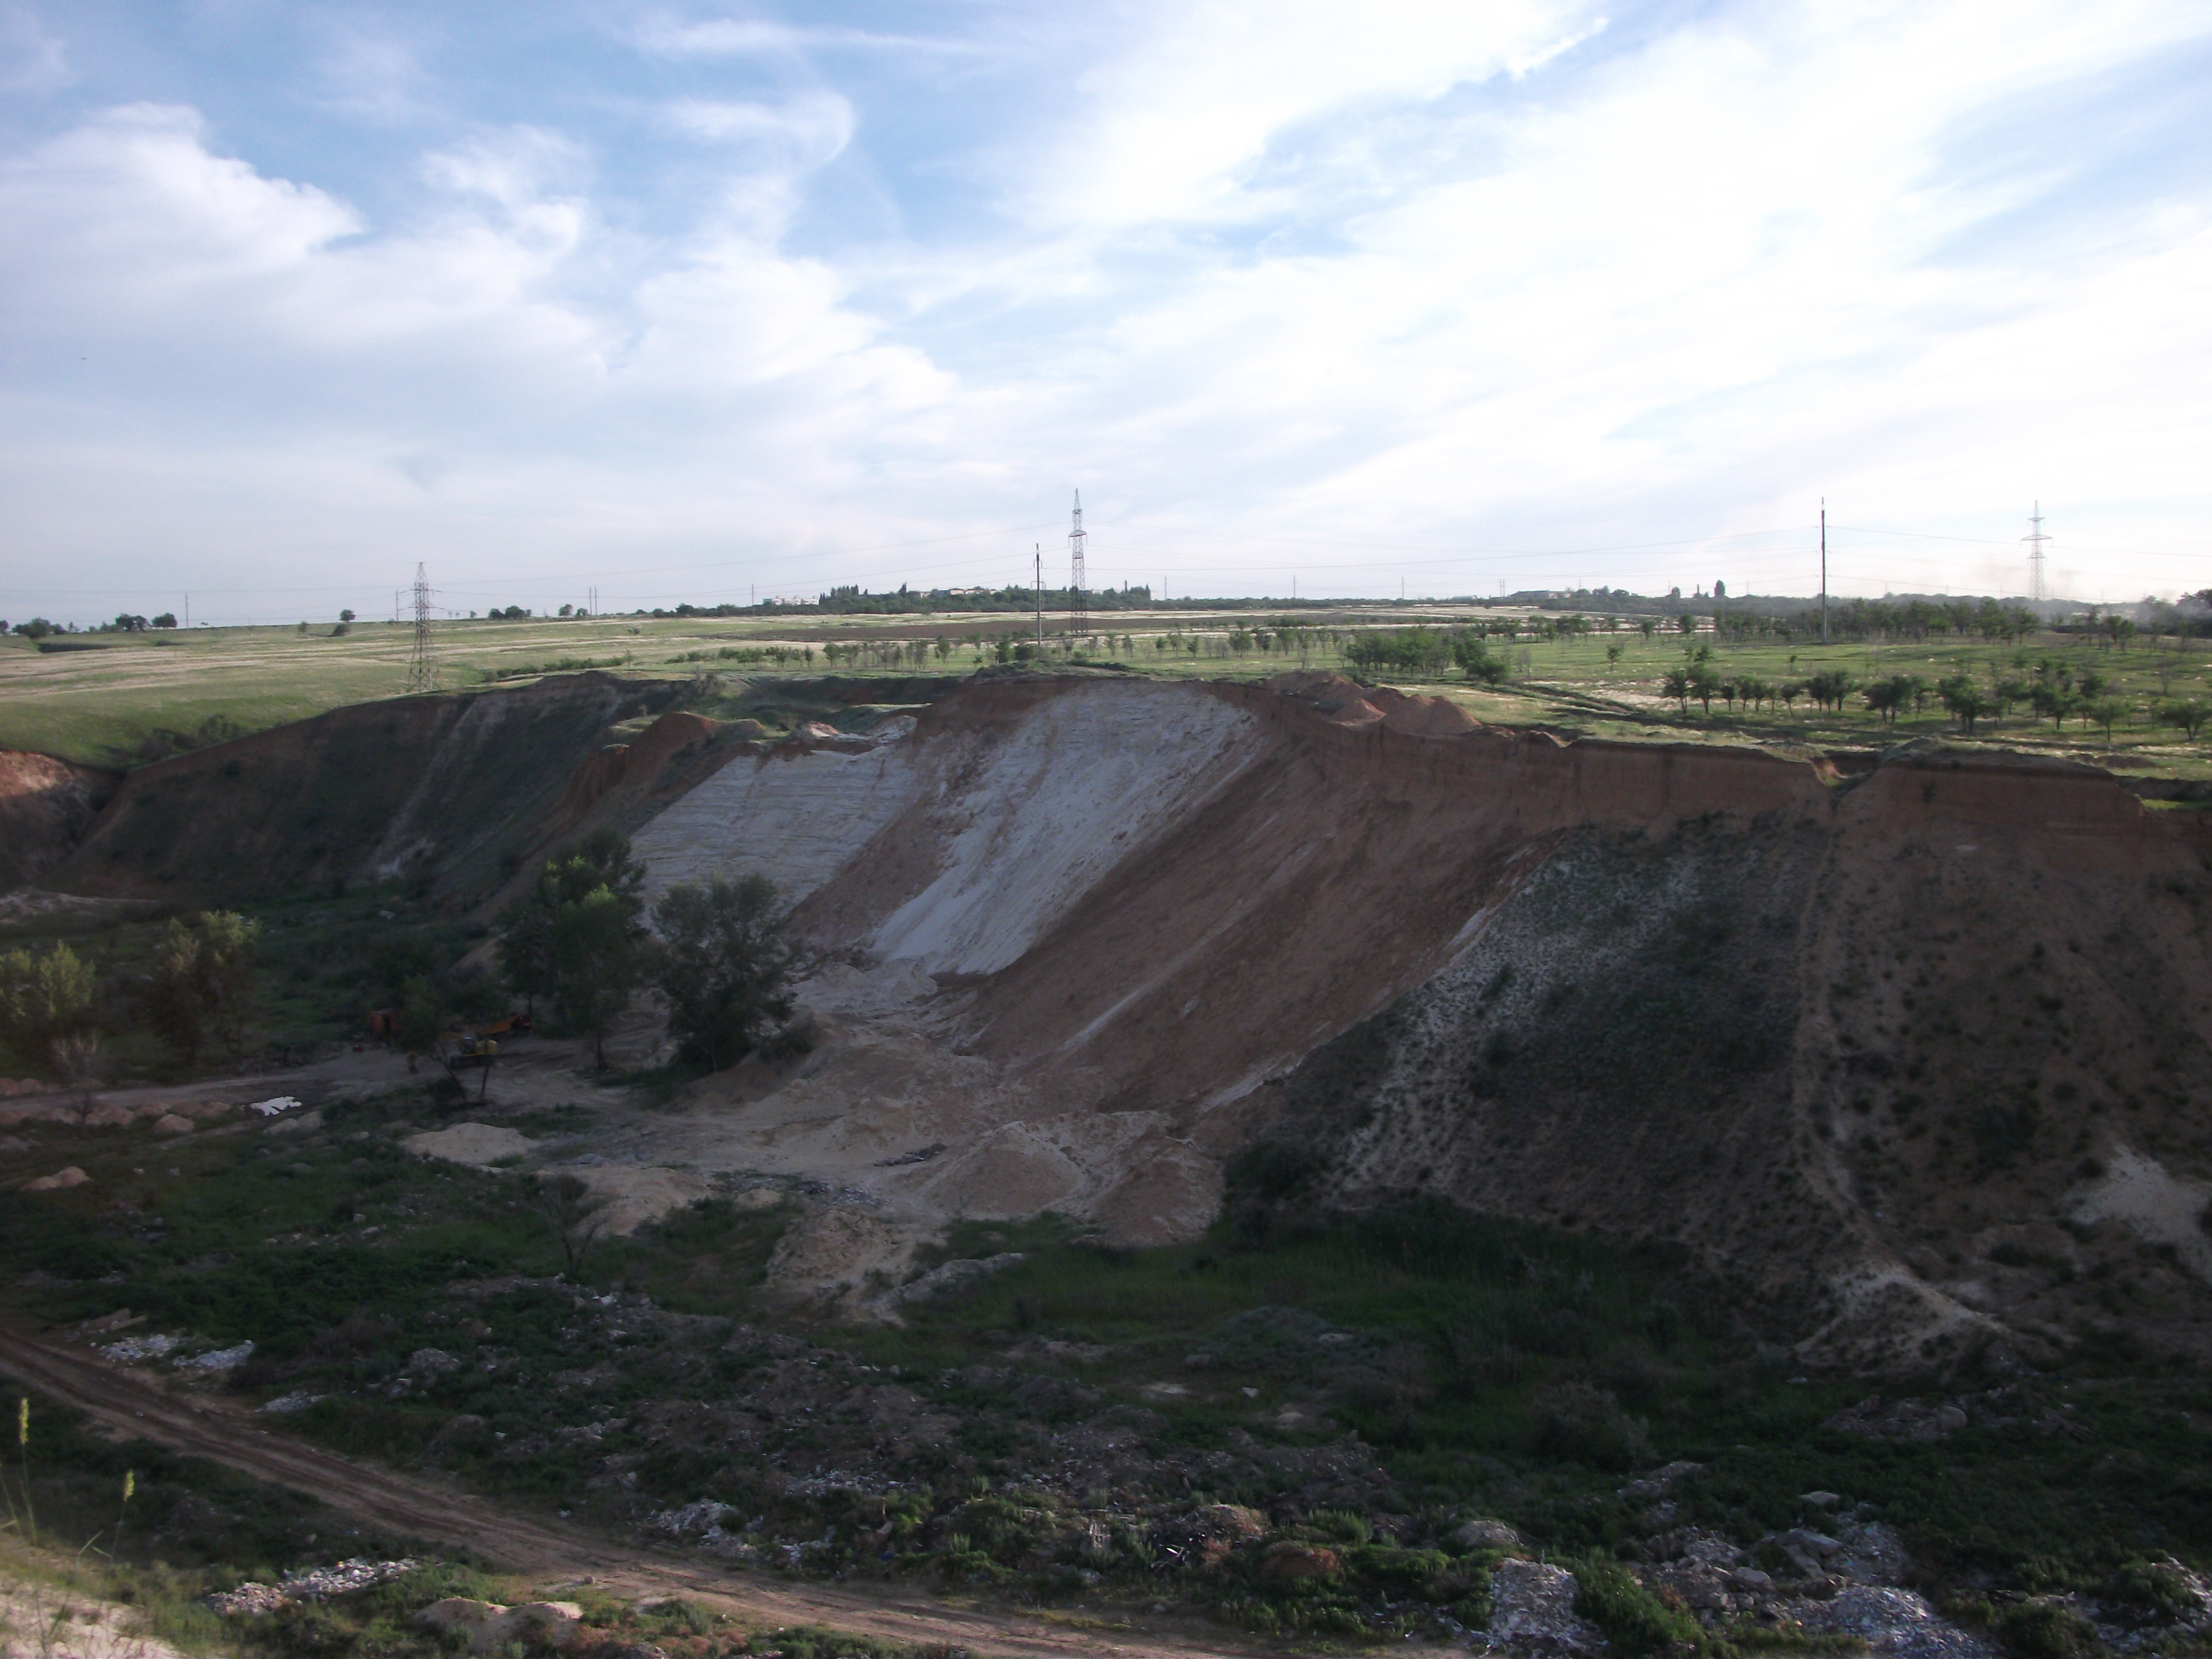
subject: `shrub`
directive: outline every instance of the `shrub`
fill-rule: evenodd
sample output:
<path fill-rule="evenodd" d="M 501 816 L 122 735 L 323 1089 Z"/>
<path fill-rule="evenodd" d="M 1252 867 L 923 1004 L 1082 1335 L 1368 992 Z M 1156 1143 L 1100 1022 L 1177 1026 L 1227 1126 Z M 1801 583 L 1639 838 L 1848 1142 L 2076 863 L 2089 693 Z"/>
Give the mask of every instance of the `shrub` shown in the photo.
<path fill-rule="evenodd" d="M 1694 1650 L 1705 1646 L 1705 1633 L 1691 1614 L 1668 1607 L 1615 1562 L 1595 1553 L 1576 1566 L 1575 1611 L 1603 1632 L 1614 1652 L 1632 1658 L 1675 1646 Z"/>
<path fill-rule="evenodd" d="M 1583 1381 L 1570 1381 L 1542 1391 L 1533 1404 L 1536 1437 L 1541 1450 L 1560 1458 L 1601 1468 L 1625 1469 L 1653 1458 L 1645 1422 L 1624 1412 L 1613 1393 Z"/>
<path fill-rule="evenodd" d="M 2094 1627 L 2070 1609 L 2052 1602 L 2030 1601 L 2005 1607 L 1997 1619 L 1997 1634 L 2008 1650 L 2023 1659 L 2081 1659 L 2100 1650 Z"/>

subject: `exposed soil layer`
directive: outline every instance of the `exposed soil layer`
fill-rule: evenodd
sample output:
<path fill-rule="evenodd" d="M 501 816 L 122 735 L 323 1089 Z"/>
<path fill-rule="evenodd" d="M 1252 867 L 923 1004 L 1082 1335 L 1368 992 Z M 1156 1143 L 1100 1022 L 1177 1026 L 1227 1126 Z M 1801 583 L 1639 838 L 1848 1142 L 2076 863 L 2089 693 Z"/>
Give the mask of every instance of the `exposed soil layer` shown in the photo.
<path fill-rule="evenodd" d="M 657 1167 L 800 1175 L 866 1200 L 803 1220 L 778 1268 L 788 1288 L 878 1306 L 918 1243 L 949 1218 L 1065 1212 L 1131 1243 L 1191 1237 L 1218 1213 L 1226 1164 L 1259 1142 L 1274 1174 L 1234 1201 L 1358 1206 L 1424 1191 L 1500 1214 L 1668 1243 L 1742 1291 L 1748 1316 L 1823 1360 L 1875 1370 L 1949 1363 L 1993 1341 L 2043 1352 L 2118 1334 L 2195 1350 L 2207 1337 L 2212 1091 L 2212 829 L 2200 813 L 2155 810 L 2094 768 L 1915 745 L 1837 766 L 1738 749 L 1578 742 L 1474 724 L 1456 707 L 1324 675 L 1286 675 L 1264 686 L 988 670 L 915 714 L 837 710 L 774 742 L 678 712 L 637 728 L 653 692 L 591 674 L 474 698 L 419 698 L 351 709 L 134 772 L 54 884 L 95 893 L 289 891 L 340 879 L 405 877 L 459 900 L 494 893 L 555 840 L 597 822 L 631 830 L 656 886 L 761 870 L 782 889 L 812 965 L 800 996 L 820 1040 L 802 1062 L 744 1066 L 702 1082 L 624 1158 Z"/>
<path fill-rule="evenodd" d="M 675 690 L 592 673 L 548 678 L 519 690 L 419 696 L 355 706 L 134 769 L 53 884 L 76 893 L 174 895 L 225 901 L 298 892 L 359 881 L 407 880 L 444 896 L 476 897 L 501 878 L 502 854 L 519 861 L 568 787 L 572 769 L 598 746 L 609 723 L 662 706 Z"/>
<path fill-rule="evenodd" d="M 89 830 L 94 813 L 121 781 L 121 775 L 82 766 L 42 754 L 0 750 L 0 891 L 40 881 L 70 855 Z"/>
<path fill-rule="evenodd" d="M 1486 1211 L 1677 1243 L 1746 1289 L 1756 1317 L 1813 1345 L 1808 1355 L 1872 1369 L 1948 1362 L 1994 1340 L 2048 1348 L 2126 1326 L 2193 1344 L 2208 1310 L 2183 1224 L 2208 1149 L 2197 1103 L 2212 1085 L 2203 909 L 2210 840 L 2195 817 L 2150 812 L 2105 773 L 2062 763 L 1911 750 L 1846 772 L 1754 751 L 1613 744 L 1469 726 L 1432 703 L 1320 677 L 1206 687 L 1033 677 L 977 683 L 924 711 L 911 736 L 878 744 L 782 748 L 724 769 L 640 839 L 662 880 L 761 866 L 803 898 L 795 922 L 817 947 L 913 988 L 896 1010 L 852 1019 L 800 1077 L 700 1100 L 699 1133 L 824 1166 L 924 1215 L 1067 1208 L 1133 1241 L 1187 1235 L 1214 1206 L 1213 1168 L 1273 1124 L 1314 1171 L 1302 1197 L 1346 1205 L 1432 1190 Z M 2098 1198 L 2107 1164 L 2157 1168 L 2159 1201 Z M 925 1172 L 870 1173 L 889 1153 L 930 1142 L 946 1150 Z M 872 1065 L 886 1017 L 900 1027 L 901 1058 Z"/>

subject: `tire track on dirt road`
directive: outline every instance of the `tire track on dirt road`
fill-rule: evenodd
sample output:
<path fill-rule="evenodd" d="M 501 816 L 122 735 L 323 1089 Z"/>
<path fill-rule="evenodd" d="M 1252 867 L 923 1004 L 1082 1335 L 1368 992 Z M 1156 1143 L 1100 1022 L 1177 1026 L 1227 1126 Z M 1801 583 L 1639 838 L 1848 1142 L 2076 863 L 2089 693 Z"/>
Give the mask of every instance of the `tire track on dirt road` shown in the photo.
<path fill-rule="evenodd" d="M 380 1469 L 269 1431 L 229 1402 L 180 1396 L 81 1352 L 0 1326 L 0 1370 L 110 1428 L 293 1490 L 392 1533 L 456 1546 L 504 1569 L 535 1579 L 589 1577 L 594 1584 L 626 1595 L 678 1594 L 763 1626 L 811 1625 L 907 1643 L 935 1644 L 1015 1659 L 1123 1659 L 1155 1655 L 1180 1659 L 1244 1659 L 1277 1650 L 1223 1644 L 1170 1622 L 1152 1630 L 1089 1631 L 1054 1624 L 1016 1611 L 947 1604 L 889 1585 L 874 1593 L 727 1573 L 504 1510 L 445 1482 Z"/>

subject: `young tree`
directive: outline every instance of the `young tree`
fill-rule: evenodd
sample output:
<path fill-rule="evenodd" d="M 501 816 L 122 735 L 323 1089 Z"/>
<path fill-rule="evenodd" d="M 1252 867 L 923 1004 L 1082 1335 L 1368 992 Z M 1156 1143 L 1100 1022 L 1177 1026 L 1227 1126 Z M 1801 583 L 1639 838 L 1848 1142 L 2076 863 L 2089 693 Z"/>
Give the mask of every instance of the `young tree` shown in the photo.
<path fill-rule="evenodd" d="M 643 932 L 641 921 L 645 866 L 631 856 L 628 839 L 603 828 L 545 865 L 537 884 L 507 911 L 501 948 L 503 969 L 511 985 L 526 994 L 548 996 L 560 1024 L 593 1040 L 596 1064 L 605 1067 L 604 1039 L 641 981 Z"/>
<path fill-rule="evenodd" d="M 589 1250 L 604 1227 L 607 1197 L 593 1194 L 581 1179 L 570 1174 L 540 1178 L 532 1206 L 546 1223 L 562 1250 L 567 1274 L 578 1275 Z"/>
<path fill-rule="evenodd" d="M 2088 705 L 2086 711 L 2087 716 L 2103 726 L 2108 748 L 2112 742 L 2112 726 L 2127 714 L 2127 704 L 2117 698 L 2103 697 Z"/>
<path fill-rule="evenodd" d="M 234 912 L 205 914 L 191 923 L 173 917 L 156 949 L 147 1012 L 158 1033 L 183 1055 L 187 1067 L 196 1065 L 202 1049 L 211 1038 L 235 1057 L 241 1052 L 254 1010 L 259 924 Z"/>
<path fill-rule="evenodd" d="M 66 944 L 56 943 L 40 955 L 21 948 L 0 956 L 0 1034 L 21 1057 L 70 1073 L 76 1044 L 91 1032 L 96 994 L 95 978 L 91 966 L 77 957 Z"/>
<path fill-rule="evenodd" d="M 686 1054 L 717 1070 L 735 1063 L 760 1044 L 774 1025 L 789 1018 L 793 1003 L 787 988 L 791 951 L 780 937 L 781 923 L 773 884 L 756 873 L 733 881 L 716 878 L 705 888 L 684 883 L 670 887 L 653 908 L 653 922 L 659 941 L 653 953 L 653 978 L 668 1000 L 671 1029 L 681 1038 Z"/>

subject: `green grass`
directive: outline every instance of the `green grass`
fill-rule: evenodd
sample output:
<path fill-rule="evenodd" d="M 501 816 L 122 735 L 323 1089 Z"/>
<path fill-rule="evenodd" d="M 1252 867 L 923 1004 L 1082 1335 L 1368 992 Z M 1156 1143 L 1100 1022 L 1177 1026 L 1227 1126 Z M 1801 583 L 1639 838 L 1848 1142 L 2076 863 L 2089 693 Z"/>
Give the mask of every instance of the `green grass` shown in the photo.
<path fill-rule="evenodd" d="M 2021 708 L 1964 737 L 1934 703 L 1886 726 L 1854 695 L 1839 711 L 1797 707 L 1683 708 L 1660 696 L 1662 676 L 1682 660 L 1683 637 L 1667 629 L 1647 639 L 1626 619 L 1581 637 L 1538 638 L 1527 615 L 1521 636 L 1492 641 L 1510 671 L 1503 686 L 1477 687 L 1455 671 L 1415 688 L 1461 699 L 1484 720 L 1620 738 L 1866 749 L 1921 735 L 2087 757 L 2191 778 L 2212 776 L 2212 748 L 2150 721 L 2153 709 L 2170 699 L 2212 696 L 2208 653 L 2141 639 L 2119 648 L 2081 636 L 2045 632 L 2011 645 L 1962 638 L 1829 644 L 1741 641 L 1701 634 L 1722 678 L 1753 676 L 1774 684 L 1840 669 L 1864 683 L 1897 674 L 2029 678 L 2043 661 L 2100 674 L 2129 711 L 2112 738 L 2077 719 L 2058 730 Z M 410 631 L 386 623 L 361 623 L 342 638 L 284 627 L 192 630 L 190 634 L 78 636 L 69 651 L 41 653 L 23 640 L 0 641 L 0 747 L 41 750 L 94 764 L 124 765 L 224 731 L 255 731 L 347 703 L 398 695 L 405 685 Z M 938 617 L 622 618 L 444 623 L 437 636 L 444 684 L 462 687 L 598 665 L 635 678 L 738 677 L 761 684 L 829 673 L 894 678 L 968 672 L 1029 636 L 1022 617 L 991 615 Z M 1100 633 L 1070 636 L 1065 616 L 1048 617 L 1045 665 L 1090 660 L 1170 678 L 1255 678 L 1291 668 L 1346 669 L 1345 646 L 1365 629 L 1504 622 L 1508 612 L 1435 605 L 1300 614 L 1287 635 L 1260 613 L 1118 613 Z M 730 716 L 762 713 L 759 698 L 726 697 L 708 685 L 696 701 L 708 712 Z M 785 647 L 781 664 L 759 656 Z"/>

